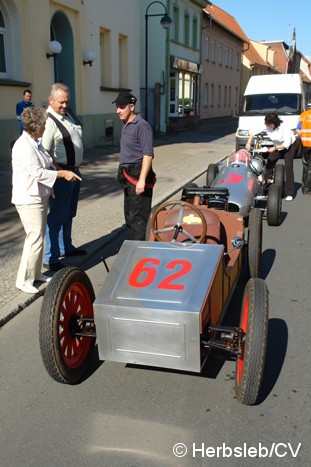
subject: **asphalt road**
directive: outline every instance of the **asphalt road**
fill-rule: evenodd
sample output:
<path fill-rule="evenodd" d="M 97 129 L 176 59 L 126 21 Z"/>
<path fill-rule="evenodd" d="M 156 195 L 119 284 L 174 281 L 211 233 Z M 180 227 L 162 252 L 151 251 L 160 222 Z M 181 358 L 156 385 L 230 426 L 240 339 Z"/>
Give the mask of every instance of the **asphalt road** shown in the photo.
<path fill-rule="evenodd" d="M 1 381 L 0 396 L 0 433 L 1 467 L 72 466 L 138 467 L 201 466 L 252 466 L 256 463 L 261 466 L 310 466 L 310 444 L 310 311 L 310 209 L 311 197 L 302 196 L 300 190 L 293 203 L 283 203 L 283 221 L 280 227 L 269 227 L 264 221 L 262 274 L 269 288 L 270 305 L 268 349 L 262 391 L 259 403 L 254 406 L 243 406 L 234 398 L 234 382 L 235 362 L 219 354 L 213 354 L 200 375 L 108 362 L 95 362 L 91 372 L 81 384 L 74 386 L 60 385 L 49 378 L 42 364 L 38 340 L 39 311 L 42 301 L 41 297 L 2 328 L 0 334 Z M 99 254 L 85 266 L 97 294 L 107 274 Z M 244 284 L 242 277 L 227 314 L 229 321 L 238 320 Z M 114 258 L 109 256 L 116 245 L 102 253 L 110 265 Z M 295 162 L 296 180 L 300 178 L 301 161 Z M 172 453 L 175 445 L 176 453 L 181 455 L 186 445 L 188 452 L 184 457 L 177 457 Z"/>

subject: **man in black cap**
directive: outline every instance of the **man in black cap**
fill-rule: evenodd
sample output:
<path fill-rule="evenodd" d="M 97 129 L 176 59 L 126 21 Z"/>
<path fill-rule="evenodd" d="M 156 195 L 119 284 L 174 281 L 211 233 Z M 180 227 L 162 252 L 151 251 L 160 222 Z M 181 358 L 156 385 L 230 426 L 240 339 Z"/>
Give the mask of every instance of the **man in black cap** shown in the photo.
<path fill-rule="evenodd" d="M 117 97 L 112 103 L 116 103 L 116 111 L 119 117 L 124 123 L 122 130 L 120 144 L 120 163 L 118 173 L 118 180 L 124 188 L 124 211 L 125 221 L 130 234 L 130 238 L 134 240 L 145 240 L 147 225 L 151 210 L 153 187 L 155 183 L 155 174 L 152 169 L 152 160 L 154 156 L 153 143 L 153 134 L 152 129 L 148 122 L 135 112 L 136 97 L 128 92 L 120 92 Z"/>

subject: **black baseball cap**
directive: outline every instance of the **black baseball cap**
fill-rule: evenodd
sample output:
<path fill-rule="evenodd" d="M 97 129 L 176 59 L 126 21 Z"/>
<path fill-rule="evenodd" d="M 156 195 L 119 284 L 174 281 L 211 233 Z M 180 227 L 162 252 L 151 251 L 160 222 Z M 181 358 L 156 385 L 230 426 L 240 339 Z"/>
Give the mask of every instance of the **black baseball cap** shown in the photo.
<path fill-rule="evenodd" d="M 117 97 L 112 103 L 117 103 L 115 104 L 119 105 L 136 104 L 137 100 L 137 98 L 132 94 L 128 92 L 120 92 Z"/>

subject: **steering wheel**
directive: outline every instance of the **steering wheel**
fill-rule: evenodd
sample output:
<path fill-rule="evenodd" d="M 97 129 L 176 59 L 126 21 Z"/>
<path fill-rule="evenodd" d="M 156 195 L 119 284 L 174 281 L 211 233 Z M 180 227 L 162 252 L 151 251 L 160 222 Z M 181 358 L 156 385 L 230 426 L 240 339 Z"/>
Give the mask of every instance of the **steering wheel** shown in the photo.
<path fill-rule="evenodd" d="M 191 242 L 196 243 L 203 243 L 206 236 L 207 230 L 207 225 L 205 217 L 202 211 L 199 210 L 196 206 L 189 203 L 185 201 L 175 201 L 173 202 L 169 201 L 162 204 L 157 208 L 152 217 L 151 231 L 157 241 L 164 242 L 166 241 L 159 234 L 164 233 L 175 231 L 172 241 L 173 242 L 177 241 L 178 235 L 182 232 Z M 182 223 L 184 215 L 184 209 L 185 207 L 191 210 L 201 218 L 202 224 L 202 231 L 201 235 L 198 240 L 183 228 Z M 175 226 L 159 229 L 155 228 L 159 213 L 165 210 L 169 207 L 173 207 L 175 206 L 179 206 L 178 218 Z"/>

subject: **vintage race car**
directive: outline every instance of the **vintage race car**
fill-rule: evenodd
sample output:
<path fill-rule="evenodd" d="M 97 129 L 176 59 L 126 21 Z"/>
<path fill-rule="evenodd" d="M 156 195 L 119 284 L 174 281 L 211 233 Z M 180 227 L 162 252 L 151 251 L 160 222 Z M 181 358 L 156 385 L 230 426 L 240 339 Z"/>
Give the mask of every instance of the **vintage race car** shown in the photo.
<path fill-rule="evenodd" d="M 149 241 L 124 241 L 96 299 L 92 285 L 86 273 L 76 267 L 67 267 L 56 273 L 47 287 L 41 309 L 39 334 L 41 355 L 47 371 L 54 380 L 63 383 L 75 384 L 82 380 L 90 365 L 96 342 L 100 360 L 105 360 L 200 373 L 212 349 L 227 351 L 236 361 L 236 374 L 235 389 L 237 399 L 244 404 L 254 404 L 258 397 L 263 374 L 267 341 L 268 317 L 268 291 L 265 281 L 259 278 L 261 249 L 262 215 L 260 210 L 255 208 L 249 213 L 250 222 L 246 230 L 243 215 L 228 211 L 228 190 L 192 187 L 186 187 L 182 194 L 187 200 L 170 201 L 162 204 L 151 215 Z M 221 325 L 245 263 L 250 277 L 246 284 L 241 310 L 240 324 L 233 327 Z"/>
<path fill-rule="evenodd" d="M 274 171 L 273 183 L 266 183 L 265 176 L 265 160 L 260 154 L 258 149 L 254 149 L 252 154 L 245 150 L 238 150 L 233 156 L 232 160 L 227 166 L 214 164 L 209 164 L 206 177 L 206 186 L 216 187 L 227 187 L 229 191 L 229 212 L 239 212 L 243 217 L 248 217 L 251 210 L 256 207 L 262 210 L 264 219 L 266 218 L 268 225 L 275 226 L 280 225 L 281 219 L 282 201 L 282 197 L 284 182 L 284 166 L 281 164 L 277 164 Z M 265 150 L 260 149 L 261 153 Z"/>

